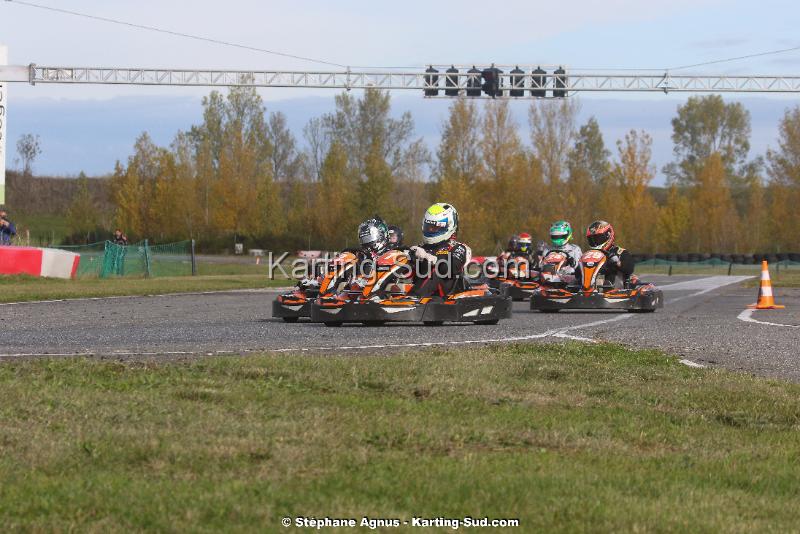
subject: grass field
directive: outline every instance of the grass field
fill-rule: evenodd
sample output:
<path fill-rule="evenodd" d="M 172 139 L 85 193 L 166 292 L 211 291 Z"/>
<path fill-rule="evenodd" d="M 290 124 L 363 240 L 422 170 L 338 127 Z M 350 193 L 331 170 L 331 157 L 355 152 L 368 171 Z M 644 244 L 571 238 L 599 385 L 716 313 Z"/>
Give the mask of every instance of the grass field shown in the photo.
<path fill-rule="evenodd" d="M 398 354 L 391 357 L 284 355 L 209 358 L 184 362 L 121 362 L 78 359 L 11 361 L 0 364 L 0 520 L 5 530 L 117 532 L 135 530 L 182 531 L 279 531 L 281 517 L 473 517 L 519 518 L 524 532 L 666 532 L 783 532 L 797 530 L 800 468 L 800 386 L 721 371 L 691 369 L 656 351 L 630 351 L 617 345 L 514 345 Z"/>
<path fill-rule="evenodd" d="M 32 246 L 42 246 L 54 243 L 61 243 L 65 237 L 69 234 L 68 222 L 66 216 L 62 215 L 38 215 L 12 214 L 12 219 L 16 224 L 19 237 L 23 239 L 27 237 L 26 231 L 29 232 Z"/>
<path fill-rule="evenodd" d="M 186 292 L 273 287 L 283 287 L 292 284 L 286 280 L 269 280 L 265 274 L 239 274 L 234 275 L 194 276 L 146 278 L 124 278 L 67 280 L 32 277 L 23 275 L 13 276 L 0 276 L 0 302 L 14 302 L 55 299 L 135 295 L 147 295 Z"/>

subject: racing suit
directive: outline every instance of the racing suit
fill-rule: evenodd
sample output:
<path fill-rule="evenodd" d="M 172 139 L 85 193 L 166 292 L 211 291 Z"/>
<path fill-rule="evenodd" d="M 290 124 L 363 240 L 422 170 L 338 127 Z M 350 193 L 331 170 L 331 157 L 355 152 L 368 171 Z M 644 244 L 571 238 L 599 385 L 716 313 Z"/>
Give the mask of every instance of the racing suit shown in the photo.
<path fill-rule="evenodd" d="M 633 257 L 627 250 L 614 244 L 608 251 L 604 251 L 608 260 L 604 266 L 601 272 L 605 277 L 606 283 L 614 285 L 617 280 L 617 275 L 621 275 L 621 280 L 624 287 L 628 288 L 631 282 L 635 264 Z"/>
<path fill-rule="evenodd" d="M 415 283 L 409 295 L 417 297 L 428 297 L 438 293 L 441 297 L 451 293 L 462 276 L 465 266 L 470 261 L 472 254 L 468 246 L 453 239 L 441 243 L 411 247 L 415 268 Z"/>
<path fill-rule="evenodd" d="M 567 264 L 573 272 L 577 269 L 582 253 L 581 248 L 577 245 L 572 243 L 568 243 L 560 247 L 556 246 L 546 246 L 542 252 L 542 260 L 549 252 L 556 251 L 564 253 L 568 257 Z"/>
<path fill-rule="evenodd" d="M 520 269 L 523 262 L 527 262 L 527 267 L 523 270 L 530 275 L 533 270 L 537 268 L 537 260 L 535 256 L 531 251 L 527 253 L 513 250 L 506 250 L 497 257 L 498 274 L 504 277 L 508 277 L 508 271 L 511 269 Z"/>

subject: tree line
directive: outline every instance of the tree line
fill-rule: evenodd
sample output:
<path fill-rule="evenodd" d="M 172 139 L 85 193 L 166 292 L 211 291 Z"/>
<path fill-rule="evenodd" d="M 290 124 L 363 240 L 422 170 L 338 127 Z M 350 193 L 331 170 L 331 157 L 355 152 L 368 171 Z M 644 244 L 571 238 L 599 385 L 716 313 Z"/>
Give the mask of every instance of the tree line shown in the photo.
<path fill-rule="evenodd" d="M 662 169 L 668 181 L 666 190 L 651 186 L 657 171 L 651 159 L 651 136 L 633 129 L 609 148 L 595 119 L 578 124 L 579 102 L 574 99 L 532 101 L 525 126 L 516 123 L 507 101 L 453 101 L 443 124 L 440 141 L 433 154 L 416 134 L 410 113 L 393 118 L 389 93 L 367 89 L 360 97 L 346 92 L 335 97 L 335 111 L 309 121 L 303 131 L 303 148 L 289 129 L 283 113 L 268 113 L 254 88 L 236 87 L 224 95 L 215 91 L 203 100 L 203 122 L 178 135 L 168 147 L 156 146 L 145 132 L 136 141 L 133 155 L 124 163 L 118 163 L 110 184 L 116 224 L 133 236 L 162 241 L 196 238 L 206 249 L 230 247 L 234 240 L 269 249 L 335 249 L 354 244 L 357 222 L 376 213 L 405 229 L 408 241 L 419 239 L 419 219 L 428 203 L 445 200 L 459 208 L 462 238 L 477 252 L 495 252 L 514 232 L 527 231 L 542 239 L 550 222 L 561 218 L 571 221 L 578 237 L 592 219 L 611 220 L 623 245 L 639 253 L 710 252 L 748 253 L 800 251 L 800 107 L 787 110 L 779 125 L 779 145 L 762 156 L 749 157 L 750 115 L 740 103 L 729 103 L 715 95 L 689 98 L 672 120 L 674 160 Z M 91 209 L 85 205 L 74 210 L 75 214 Z"/>

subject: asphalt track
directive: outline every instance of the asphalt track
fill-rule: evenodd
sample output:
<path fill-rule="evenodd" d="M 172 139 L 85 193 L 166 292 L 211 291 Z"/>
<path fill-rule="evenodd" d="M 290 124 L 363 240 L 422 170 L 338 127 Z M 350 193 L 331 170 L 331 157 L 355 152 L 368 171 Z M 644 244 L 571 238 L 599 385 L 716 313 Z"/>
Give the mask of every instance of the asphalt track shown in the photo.
<path fill-rule="evenodd" d="M 632 314 L 613 312 L 565 312 L 546 314 L 528 311 L 528 303 L 514 303 L 514 316 L 493 326 L 449 325 L 438 327 L 398 324 L 381 327 L 355 325 L 334 328 L 308 323 L 289 324 L 271 318 L 271 303 L 276 290 L 257 290 L 157 296 L 86 299 L 0 305 L 0 359 L 45 355 L 91 355 L 123 358 L 140 355 L 166 356 L 273 351 L 309 351 L 355 353 L 388 353 L 395 349 L 431 346 L 452 346 L 498 342 L 545 342 L 569 339 L 588 342 L 605 340 L 620 342 L 628 346 L 660 348 L 683 357 L 688 365 L 717 366 L 800 382 L 800 289 L 777 290 L 777 298 L 787 310 L 744 312 L 746 305 L 754 301 L 755 289 L 741 287 L 742 277 L 644 276 L 664 289 L 666 307 L 652 314 Z"/>

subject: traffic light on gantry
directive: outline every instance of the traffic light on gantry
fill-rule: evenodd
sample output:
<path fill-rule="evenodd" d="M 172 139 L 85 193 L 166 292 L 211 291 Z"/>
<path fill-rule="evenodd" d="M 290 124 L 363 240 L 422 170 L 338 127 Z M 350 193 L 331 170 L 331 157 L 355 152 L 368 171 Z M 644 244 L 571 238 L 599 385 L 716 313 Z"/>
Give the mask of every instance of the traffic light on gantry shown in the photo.
<path fill-rule="evenodd" d="M 458 86 L 458 76 L 459 70 L 452 65 L 446 72 L 447 76 L 445 82 L 446 87 L 445 92 L 445 96 L 458 96 L 459 91 Z"/>
<path fill-rule="evenodd" d="M 525 84 L 525 75 L 524 71 L 517 66 L 516 68 L 510 71 L 510 78 L 511 88 L 508 94 L 512 97 L 523 97 L 525 92 L 524 88 Z"/>
<path fill-rule="evenodd" d="M 438 70 L 431 65 L 428 69 L 425 70 L 426 74 L 424 78 L 425 84 L 424 96 L 438 96 Z"/>
<path fill-rule="evenodd" d="M 501 77 L 502 71 L 498 68 L 493 66 L 483 70 L 482 73 L 483 82 L 482 87 L 484 93 L 488 96 L 494 97 L 502 96 L 501 85 Z"/>
<path fill-rule="evenodd" d="M 562 98 L 566 96 L 566 92 L 567 82 L 566 72 L 563 67 L 560 67 L 554 71 L 554 84 L 553 97 Z"/>
<path fill-rule="evenodd" d="M 466 95 L 469 97 L 481 97 L 481 71 L 474 66 L 467 71 L 468 76 L 467 81 L 467 86 Z"/>

